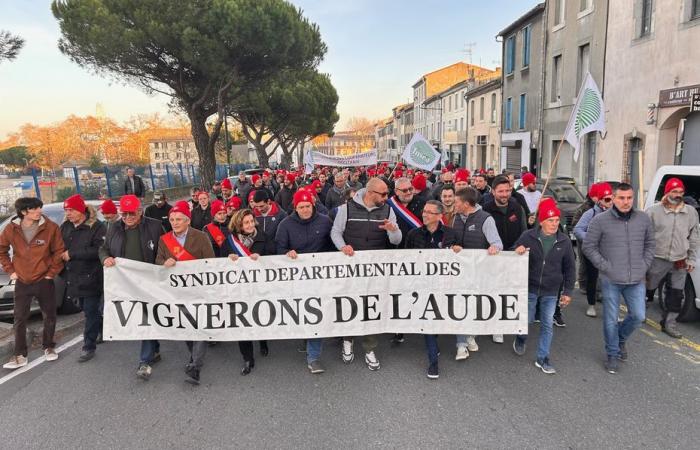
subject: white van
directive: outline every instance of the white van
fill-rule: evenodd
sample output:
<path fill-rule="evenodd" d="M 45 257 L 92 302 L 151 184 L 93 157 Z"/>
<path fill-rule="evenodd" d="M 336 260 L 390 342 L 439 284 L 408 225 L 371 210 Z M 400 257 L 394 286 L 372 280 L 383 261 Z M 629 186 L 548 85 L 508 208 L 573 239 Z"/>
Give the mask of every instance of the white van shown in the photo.
<path fill-rule="evenodd" d="M 700 211 L 700 166 L 662 166 L 657 171 L 650 185 L 644 206 L 645 210 L 654 204 L 660 201 L 664 193 L 664 187 L 667 180 L 674 177 L 683 181 L 686 189 L 686 198 L 690 204 L 689 196 L 695 202 L 694 206 Z M 698 293 L 700 289 L 700 270 L 696 260 L 696 268 L 686 280 L 685 293 L 685 299 L 678 320 L 684 322 L 700 320 L 700 298 L 698 298 Z M 665 282 L 662 283 L 657 291 L 660 297 L 666 294 L 664 287 Z M 664 302 L 659 302 L 662 306 Z"/>

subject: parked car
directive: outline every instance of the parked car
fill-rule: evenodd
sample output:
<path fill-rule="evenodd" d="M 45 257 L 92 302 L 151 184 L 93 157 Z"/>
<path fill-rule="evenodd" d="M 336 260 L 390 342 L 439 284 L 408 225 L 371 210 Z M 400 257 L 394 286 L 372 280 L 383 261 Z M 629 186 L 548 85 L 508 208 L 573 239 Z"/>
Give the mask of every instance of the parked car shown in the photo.
<path fill-rule="evenodd" d="M 547 190 L 543 194 L 544 197 L 552 197 L 556 201 L 558 206 L 562 213 L 561 226 L 573 241 L 575 241 L 575 237 L 571 226 L 575 212 L 581 204 L 585 201 L 585 197 L 577 189 L 575 181 L 572 178 L 564 177 L 552 179 L 547 185 Z M 536 186 L 539 191 L 543 190 L 546 180 L 538 178 L 536 182 Z M 516 191 L 522 188 L 521 179 L 515 181 L 514 188 Z"/>
<path fill-rule="evenodd" d="M 12 318 L 14 306 L 14 282 L 5 271 L 0 268 L 0 319 Z M 76 312 L 80 310 L 79 305 L 73 304 L 64 304 L 65 285 L 60 276 L 54 279 L 55 284 L 56 300 L 58 313 L 67 314 Z M 64 220 L 63 202 L 60 203 L 53 203 L 44 205 L 42 212 L 52 221 L 60 225 Z M 98 209 L 102 202 L 93 200 L 89 200 L 85 202 L 97 210 L 98 220 L 104 220 Z M 35 314 L 41 310 L 36 299 L 31 304 L 30 311 Z M 11 220 L 16 216 L 11 216 L 0 223 L 0 234 Z M 115 203 L 118 208 L 118 202 Z"/>
<path fill-rule="evenodd" d="M 686 189 L 686 203 L 693 205 L 697 210 L 700 202 L 700 166 L 661 166 L 657 171 L 650 185 L 644 205 L 645 210 L 662 199 L 666 181 L 670 178 L 675 177 L 682 180 Z M 700 299 L 697 295 L 700 284 L 700 269 L 696 269 L 687 276 L 684 291 L 684 299 L 678 319 L 682 322 L 688 322 L 700 320 Z M 661 301 L 666 294 L 670 288 L 669 276 L 659 286 L 657 293 Z M 664 308 L 664 302 L 660 301 L 660 306 Z M 694 265 L 698 266 L 697 259 Z"/>

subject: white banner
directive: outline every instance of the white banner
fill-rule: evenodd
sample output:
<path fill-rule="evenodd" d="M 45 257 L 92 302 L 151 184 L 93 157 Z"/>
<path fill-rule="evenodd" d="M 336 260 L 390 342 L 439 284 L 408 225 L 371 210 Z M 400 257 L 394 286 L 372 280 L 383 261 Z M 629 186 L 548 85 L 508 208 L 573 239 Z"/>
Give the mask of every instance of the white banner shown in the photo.
<path fill-rule="evenodd" d="M 464 250 L 458 254 L 448 250 L 385 250 L 358 252 L 351 258 L 339 252 L 300 255 L 295 261 L 285 256 L 262 256 L 257 262 L 245 257 L 233 262 L 226 258 L 179 262 L 171 269 L 119 258 L 115 267 L 105 269 L 104 338 L 111 340 L 136 340 L 149 339 L 226 341 L 372 335 L 382 333 L 450 334 L 519 334 L 527 331 L 527 283 L 528 257 L 509 252 L 490 257 L 485 250 Z"/>
<path fill-rule="evenodd" d="M 307 152 L 304 158 L 304 162 L 307 167 L 307 173 L 310 173 L 309 168 L 312 171 L 314 165 L 338 167 L 372 166 L 377 164 L 377 149 L 373 149 L 366 152 L 343 156 L 332 156 L 311 150 Z"/>

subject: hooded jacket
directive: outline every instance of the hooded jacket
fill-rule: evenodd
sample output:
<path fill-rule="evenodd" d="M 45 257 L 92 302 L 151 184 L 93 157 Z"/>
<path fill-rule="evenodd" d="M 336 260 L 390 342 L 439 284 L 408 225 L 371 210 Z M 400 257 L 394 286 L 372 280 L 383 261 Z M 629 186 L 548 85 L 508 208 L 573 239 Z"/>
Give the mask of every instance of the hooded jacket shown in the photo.
<path fill-rule="evenodd" d="M 284 210 L 282 210 L 276 202 L 271 202 L 271 207 L 266 216 L 263 216 L 257 209 L 253 209 L 254 215 L 259 226 L 269 239 L 269 240 L 274 242 L 277 230 L 277 228 L 283 219 L 287 217 L 287 215 Z"/>
<path fill-rule="evenodd" d="M 39 221 L 37 233 L 28 244 L 21 228 L 21 219 L 17 216 L 11 220 L 0 235 L 0 263 L 4 271 L 8 274 L 16 273 L 19 281 L 25 284 L 29 284 L 39 281 L 44 278 L 54 278 L 64 267 L 61 255 L 64 251 L 64 243 L 58 226 L 47 217 L 42 215 Z M 11 246 L 14 254 L 10 257 L 9 252 Z"/>

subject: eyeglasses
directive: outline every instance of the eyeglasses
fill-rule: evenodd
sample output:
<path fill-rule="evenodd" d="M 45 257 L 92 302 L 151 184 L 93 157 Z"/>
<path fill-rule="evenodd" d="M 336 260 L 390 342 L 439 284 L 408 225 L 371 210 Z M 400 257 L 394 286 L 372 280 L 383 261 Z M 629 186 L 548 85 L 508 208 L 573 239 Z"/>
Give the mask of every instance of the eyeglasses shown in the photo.
<path fill-rule="evenodd" d="M 425 210 L 422 212 L 425 213 L 433 215 L 440 215 L 442 214 L 438 212 L 434 212 Z"/>
<path fill-rule="evenodd" d="M 136 217 L 139 215 L 138 212 L 123 212 L 121 213 L 122 217 Z"/>
<path fill-rule="evenodd" d="M 404 193 L 413 192 L 414 190 L 413 186 L 408 188 L 402 189 L 396 189 L 396 191 Z"/>
<path fill-rule="evenodd" d="M 388 197 L 388 191 L 383 192 L 371 191 L 369 191 L 375 194 L 380 195 L 382 197 Z"/>

